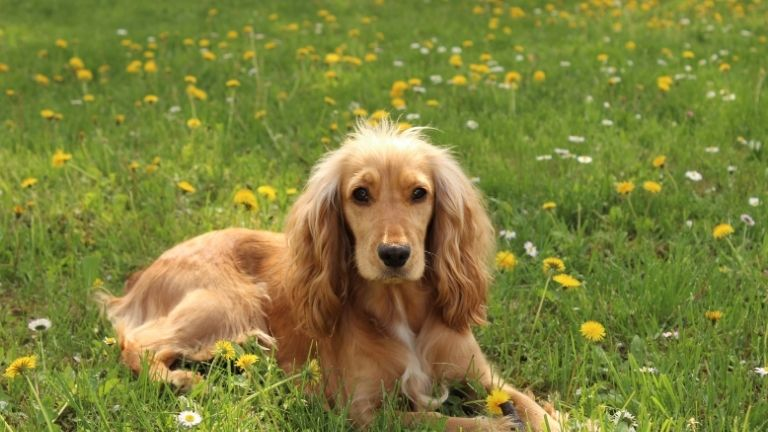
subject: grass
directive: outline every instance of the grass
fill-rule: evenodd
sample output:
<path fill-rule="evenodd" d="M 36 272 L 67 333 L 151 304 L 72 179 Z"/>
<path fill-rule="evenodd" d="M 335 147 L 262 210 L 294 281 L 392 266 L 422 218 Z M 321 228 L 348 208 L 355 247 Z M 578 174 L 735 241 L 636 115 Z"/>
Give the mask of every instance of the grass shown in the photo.
<path fill-rule="evenodd" d="M 208 366 L 207 384 L 183 397 L 120 366 L 118 349 L 102 341 L 115 334 L 91 300 L 96 287 L 119 293 L 125 276 L 180 240 L 227 225 L 279 230 L 286 213 L 317 157 L 336 147 L 362 107 L 368 117 L 383 109 L 404 123 L 433 126 L 433 142 L 452 147 L 470 175 L 477 176 L 498 230 L 515 230 L 516 238 L 499 238 L 499 248 L 517 255 L 515 268 L 499 269 L 489 309 L 490 324 L 475 330 L 483 347 L 508 380 L 554 401 L 577 420 L 593 419 L 607 431 L 768 430 L 768 380 L 755 369 L 768 366 L 768 264 L 766 143 L 768 128 L 765 92 L 768 8 L 764 2 L 629 2 L 620 8 L 597 3 L 554 2 L 538 9 L 535 2 L 367 1 L 208 2 L 0 2 L 0 122 L 0 365 L 4 370 L 15 358 L 36 353 L 37 367 L 14 379 L 0 378 L 0 430 L 176 430 L 178 413 L 188 408 L 202 414 L 201 430 L 349 430 L 344 410 L 326 411 L 322 402 L 301 393 L 265 354 L 247 376 L 219 362 Z M 543 257 L 558 256 L 583 286 L 565 291 L 541 271 Z M 233 204 L 236 190 L 268 185 L 278 192 L 274 201 L 257 192 L 257 212 Z M 372 430 L 404 430 L 391 415 L 398 401 L 388 401 Z M 607 330 L 604 340 L 589 343 L 578 331 L 587 320 L 599 321 Z M 395 110 L 390 92 L 395 81 L 414 79 L 402 96 L 407 108 Z M 207 100 L 197 100 L 186 92 L 185 75 L 194 75 Z M 94 79 L 79 81 L 69 59 L 79 57 Z M 722 239 L 713 238 L 713 228 L 719 223 L 730 223 L 736 232 Z M 30 331 L 28 321 L 44 316 L 53 323 L 47 331 Z M 623 196 L 614 187 L 619 181 L 633 181 L 636 189 Z M 57 148 L 72 156 L 59 167 L 51 166 Z M 205 61 L 200 46 L 206 39 L 217 58 Z M 645 180 L 663 185 L 659 194 L 643 190 Z M 144 72 L 149 53 L 155 57 L 157 73 Z M 453 67 L 448 60 L 459 47 L 462 66 Z M 125 71 L 133 59 L 143 62 L 138 74 Z M 44 108 L 64 116 L 59 120 L 42 118 Z M 467 85 L 448 84 L 457 73 L 467 78 Z M 650 163 L 659 154 L 667 157 L 662 169 Z M 528 240 L 539 250 L 535 258 L 525 253 Z M 516 70 L 523 80 L 500 86 Z M 188 181 L 196 192 L 186 194 L 177 185 Z M 42 86 L 32 78 L 43 73 L 51 82 Z M 625 410 L 637 419 L 613 421 Z M 707 318 L 707 311 L 722 311 L 719 321 Z M 156 104 L 145 103 L 145 95 L 159 96 Z M 200 119 L 201 127 L 187 127 L 191 118 Z M 237 78 L 239 88 L 224 85 Z M 743 223 L 745 213 L 757 223 Z"/>

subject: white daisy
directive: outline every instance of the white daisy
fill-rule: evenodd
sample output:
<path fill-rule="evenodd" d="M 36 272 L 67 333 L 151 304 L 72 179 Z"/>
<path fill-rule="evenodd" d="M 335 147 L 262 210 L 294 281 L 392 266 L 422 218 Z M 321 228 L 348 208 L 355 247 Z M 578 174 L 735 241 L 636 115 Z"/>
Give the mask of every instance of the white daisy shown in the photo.
<path fill-rule="evenodd" d="M 198 413 L 193 411 L 186 410 L 179 413 L 177 417 L 177 421 L 183 426 L 186 427 L 191 428 L 197 425 L 202 421 L 202 417 Z"/>
<path fill-rule="evenodd" d="M 46 318 L 40 318 L 29 321 L 28 328 L 33 331 L 44 331 L 50 328 L 52 324 L 50 320 Z"/>
<path fill-rule="evenodd" d="M 754 372 L 760 376 L 760 377 L 764 377 L 768 375 L 768 368 L 764 367 L 756 367 L 755 369 L 754 367 Z"/>
<path fill-rule="evenodd" d="M 692 170 L 690 171 L 686 171 L 685 176 L 690 180 L 696 182 L 700 181 L 704 178 L 703 177 L 698 171 Z"/>
<path fill-rule="evenodd" d="M 584 164 L 588 164 L 592 163 L 593 160 L 591 156 L 583 155 L 577 157 L 577 161 L 580 163 Z"/>
<path fill-rule="evenodd" d="M 524 243 L 524 247 L 527 255 L 528 255 L 535 258 L 538 254 L 538 251 L 536 247 L 532 242 L 528 241 Z"/>
<path fill-rule="evenodd" d="M 720 151 L 719 147 L 715 146 L 705 147 L 705 152 L 710 153 L 717 153 Z"/>
<path fill-rule="evenodd" d="M 538 155 L 540 156 L 536 156 L 536 160 L 539 161 L 551 160 L 552 158 L 552 156 L 550 155 Z"/>
<path fill-rule="evenodd" d="M 468 120 L 466 123 L 466 127 L 471 130 L 475 130 L 479 127 L 479 123 L 477 121 L 473 120 Z"/>
<path fill-rule="evenodd" d="M 509 230 L 503 229 L 499 231 L 499 236 L 505 239 L 506 240 L 510 240 L 515 239 L 517 235 L 515 231 L 513 230 Z"/>
<path fill-rule="evenodd" d="M 656 374 L 658 373 L 658 369 L 654 367 L 648 367 L 644 366 L 638 369 L 638 371 L 642 373 Z"/>
<path fill-rule="evenodd" d="M 585 141 L 585 137 L 581 136 L 571 135 L 568 136 L 568 141 L 572 143 L 584 143 Z"/>
<path fill-rule="evenodd" d="M 429 78 L 432 83 L 435 84 L 439 84 L 443 82 L 443 79 L 441 75 L 431 75 Z"/>
<path fill-rule="evenodd" d="M 760 199 L 756 197 L 750 197 L 748 200 L 749 205 L 753 207 L 757 207 L 760 203 Z"/>
<path fill-rule="evenodd" d="M 613 126 L 614 122 L 612 120 L 608 119 L 604 119 L 601 121 L 601 125 L 606 126 Z"/>
<path fill-rule="evenodd" d="M 755 221 L 754 220 L 750 215 L 745 213 L 740 215 L 740 220 L 748 226 L 750 226 L 750 227 L 755 225 Z"/>
<path fill-rule="evenodd" d="M 667 338 L 672 338 L 677 339 L 679 338 L 679 334 L 678 330 L 675 330 L 671 331 L 661 332 L 662 337 Z"/>

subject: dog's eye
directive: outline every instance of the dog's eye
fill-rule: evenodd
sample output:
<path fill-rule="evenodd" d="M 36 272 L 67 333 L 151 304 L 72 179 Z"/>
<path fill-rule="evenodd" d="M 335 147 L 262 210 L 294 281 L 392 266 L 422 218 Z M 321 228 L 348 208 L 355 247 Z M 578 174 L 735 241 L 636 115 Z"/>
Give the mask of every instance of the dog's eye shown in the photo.
<path fill-rule="evenodd" d="M 419 201 L 425 198 L 427 194 L 427 193 L 426 189 L 419 187 L 414 189 L 412 193 L 412 197 L 411 197 L 413 201 Z"/>
<path fill-rule="evenodd" d="M 352 195 L 354 200 L 360 203 L 365 203 L 369 202 L 370 198 L 369 193 L 367 189 L 362 187 L 357 187 L 359 188 L 354 189 Z"/>

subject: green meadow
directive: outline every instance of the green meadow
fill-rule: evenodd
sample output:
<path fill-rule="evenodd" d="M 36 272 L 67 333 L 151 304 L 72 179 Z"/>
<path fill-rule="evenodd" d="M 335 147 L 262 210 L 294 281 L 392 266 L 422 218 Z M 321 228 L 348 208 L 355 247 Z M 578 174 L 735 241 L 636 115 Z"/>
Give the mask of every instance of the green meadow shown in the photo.
<path fill-rule="evenodd" d="M 99 289 L 120 294 L 125 278 L 177 242 L 209 230 L 232 226 L 279 230 L 313 163 L 326 151 L 336 148 L 357 121 L 377 122 L 388 115 L 404 127 L 429 125 L 432 142 L 449 147 L 483 192 L 499 236 L 488 324 L 474 330 L 502 377 L 568 413 L 572 430 L 637 431 L 763 431 L 768 429 L 768 106 L 765 92 L 768 63 L 768 4 L 764 0 L 690 1 L 524 1 L 372 0 L 151 2 L 0 0 L 0 373 L 0 431 L 185 430 L 183 410 L 200 416 L 197 430 L 352 430 L 343 407 L 328 411 L 320 399 L 304 394 L 257 345 L 235 346 L 236 354 L 255 353 L 259 361 L 244 371 L 221 358 L 200 367 L 206 379 L 185 396 L 122 367 L 112 326 L 101 316 L 93 297 Z M 407 430 L 392 414 L 403 402 L 389 397 L 371 430 Z M 484 393 L 467 400 L 451 397 L 442 412 L 486 411 Z M 314 379 L 310 367 L 297 378 Z"/>

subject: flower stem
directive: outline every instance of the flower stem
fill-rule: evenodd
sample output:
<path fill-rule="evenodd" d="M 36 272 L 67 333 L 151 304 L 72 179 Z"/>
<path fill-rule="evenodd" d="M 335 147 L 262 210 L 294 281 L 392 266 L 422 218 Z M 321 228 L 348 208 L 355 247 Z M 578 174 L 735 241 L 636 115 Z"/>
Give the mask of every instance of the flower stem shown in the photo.
<path fill-rule="evenodd" d="M 538 307 L 535 315 L 533 324 L 532 329 L 532 331 L 536 331 L 535 330 L 540 314 L 546 295 L 551 278 L 551 276 L 548 276 L 544 287 Z"/>
<path fill-rule="evenodd" d="M 55 428 L 54 428 L 47 411 L 40 398 L 39 394 L 37 390 L 28 376 L 25 373 L 24 376 L 29 386 L 31 391 L 35 398 L 40 408 L 40 410 L 45 420 L 46 425 L 49 432 L 54 432 Z"/>
<path fill-rule="evenodd" d="M 747 268 L 741 256 L 733 243 L 730 238 L 726 237 L 725 239 L 732 251 L 743 273 L 746 274 L 747 272 Z"/>

